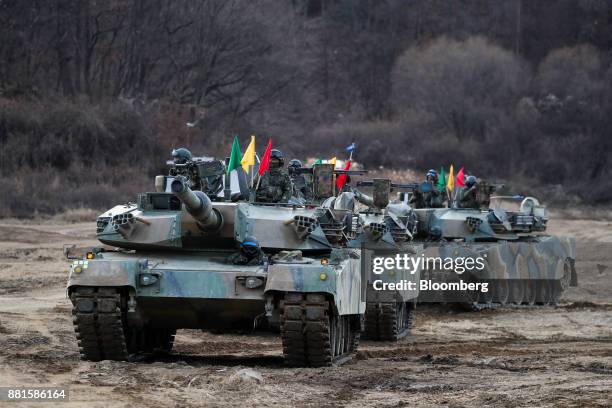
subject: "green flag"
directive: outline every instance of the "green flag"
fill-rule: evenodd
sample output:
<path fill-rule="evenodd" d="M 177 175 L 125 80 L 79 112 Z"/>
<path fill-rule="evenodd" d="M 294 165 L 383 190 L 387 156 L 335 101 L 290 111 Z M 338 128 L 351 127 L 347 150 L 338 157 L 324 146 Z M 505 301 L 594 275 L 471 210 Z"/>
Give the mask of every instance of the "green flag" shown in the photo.
<path fill-rule="evenodd" d="M 230 158 L 227 170 L 228 175 L 232 170 L 242 166 L 241 165 L 242 155 L 239 145 L 238 141 L 237 136 L 235 136 L 233 142 Z"/>
<path fill-rule="evenodd" d="M 322 160 L 323 159 L 316 159 L 314 163 L 315 164 L 321 164 L 323 163 Z"/>
<path fill-rule="evenodd" d="M 438 188 L 438 189 L 440 192 L 444 192 L 446 188 L 446 178 L 445 171 L 443 167 L 441 167 L 439 175 Z"/>

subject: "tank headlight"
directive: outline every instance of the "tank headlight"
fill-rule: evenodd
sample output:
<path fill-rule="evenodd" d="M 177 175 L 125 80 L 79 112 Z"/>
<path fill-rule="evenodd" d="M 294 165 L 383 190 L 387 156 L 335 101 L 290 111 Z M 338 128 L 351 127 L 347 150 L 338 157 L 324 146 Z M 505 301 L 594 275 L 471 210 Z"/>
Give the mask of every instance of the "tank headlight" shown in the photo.
<path fill-rule="evenodd" d="M 76 267 L 72 270 L 76 273 L 80 273 L 82 272 L 82 268 L 79 266 Z"/>
<path fill-rule="evenodd" d="M 93 252 L 87 252 L 86 257 L 86 259 L 90 260 L 94 259 L 94 255 L 95 256 Z"/>
<path fill-rule="evenodd" d="M 325 281 L 327 278 L 327 274 L 323 272 L 321 273 L 320 273 L 319 277 L 321 281 Z"/>
<path fill-rule="evenodd" d="M 140 277 L 140 284 L 143 286 L 149 286 L 154 284 L 158 282 L 158 277 L 154 275 L 150 274 L 141 274 Z"/>
<path fill-rule="evenodd" d="M 259 287 L 263 285 L 263 279 L 256 277 L 247 277 L 245 281 L 245 287 L 249 289 L 254 289 Z"/>

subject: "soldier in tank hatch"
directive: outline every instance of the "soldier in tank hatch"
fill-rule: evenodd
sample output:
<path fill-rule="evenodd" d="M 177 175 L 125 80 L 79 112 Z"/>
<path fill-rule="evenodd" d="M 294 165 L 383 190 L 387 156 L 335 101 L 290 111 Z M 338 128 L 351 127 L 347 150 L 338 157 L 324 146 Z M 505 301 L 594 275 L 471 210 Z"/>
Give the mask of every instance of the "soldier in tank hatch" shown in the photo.
<path fill-rule="evenodd" d="M 291 180 L 286 170 L 283 169 L 284 159 L 282 152 L 276 149 L 272 149 L 270 156 L 270 170 L 263 175 L 259 183 L 259 185 L 255 193 L 255 199 L 257 202 L 272 203 L 287 203 L 291 197 L 292 191 L 292 187 Z"/>
<path fill-rule="evenodd" d="M 261 265 L 264 261 L 264 254 L 259 245 L 259 243 L 255 237 L 251 236 L 248 236 L 240 243 L 239 250 L 228 257 L 227 262 L 236 265 Z"/>
<path fill-rule="evenodd" d="M 476 177 L 471 175 L 466 178 L 465 185 L 460 192 L 458 203 L 458 208 L 467 208 L 480 209 L 480 203 L 478 199 L 478 185 Z"/>
<path fill-rule="evenodd" d="M 414 192 L 409 202 L 414 208 L 443 208 L 446 198 L 444 193 L 439 191 L 437 186 L 438 182 L 438 174 L 434 169 L 430 169 L 427 173 L 425 182 L 428 186 L 427 191 L 420 187 L 414 190 Z"/>

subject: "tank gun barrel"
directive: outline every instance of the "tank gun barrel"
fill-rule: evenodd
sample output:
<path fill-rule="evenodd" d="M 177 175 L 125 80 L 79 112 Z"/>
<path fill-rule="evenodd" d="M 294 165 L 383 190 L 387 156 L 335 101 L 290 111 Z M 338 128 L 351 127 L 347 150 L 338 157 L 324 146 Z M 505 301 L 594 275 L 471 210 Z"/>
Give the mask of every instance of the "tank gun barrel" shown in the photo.
<path fill-rule="evenodd" d="M 369 207 L 374 207 L 374 201 L 373 197 L 370 196 L 359 191 L 360 190 L 355 190 L 354 192 L 354 196 L 357 201 Z"/>
<path fill-rule="evenodd" d="M 390 187 L 393 188 L 401 189 L 414 190 L 418 188 L 419 188 L 422 183 L 389 183 Z M 357 187 L 373 187 L 375 183 L 374 182 L 373 180 L 362 180 L 357 182 Z"/>
<path fill-rule="evenodd" d="M 205 231 L 210 232 L 218 231 L 223 226 L 223 218 L 220 212 L 214 208 L 210 199 L 206 194 L 200 191 L 192 191 L 181 178 L 177 178 L 171 182 L 171 191 L 184 205 L 189 214 L 197 221 L 199 226 Z"/>

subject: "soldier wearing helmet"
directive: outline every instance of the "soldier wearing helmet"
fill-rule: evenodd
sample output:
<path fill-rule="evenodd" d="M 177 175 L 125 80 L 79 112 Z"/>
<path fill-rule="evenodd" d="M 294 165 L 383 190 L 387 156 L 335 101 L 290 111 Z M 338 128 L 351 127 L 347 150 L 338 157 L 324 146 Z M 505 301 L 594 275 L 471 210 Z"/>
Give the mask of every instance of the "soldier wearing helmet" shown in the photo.
<path fill-rule="evenodd" d="M 275 149 L 271 150 L 269 171 L 264 174 L 259 182 L 259 186 L 255 193 L 255 199 L 258 202 L 273 203 L 285 203 L 289 201 L 292 191 L 291 179 L 287 173 L 283 168 L 284 162 L 284 157 L 281 151 Z"/>
<path fill-rule="evenodd" d="M 306 174 L 299 170 L 303 168 L 301 160 L 296 159 L 292 159 L 289 163 L 288 167 L 289 173 L 290 178 L 292 183 L 292 196 L 296 199 L 301 202 L 305 202 L 312 201 L 312 190 L 310 184 L 306 178 Z"/>
<path fill-rule="evenodd" d="M 202 181 L 199 176 L 198 169 L 191 152 L 187 148 L 181 147 L 182 148 L 173 149 L 171 153 L 172 157 L 172 166 L 169 171 L 169 175 L 174 177 L 179 176 L 185 177 L 188 181 L 188 186 L 193 189 L 198 190 L 202 188 Z"/>
<path fill-rule="evenodd" d="M 247 236 L 239 245 L 239 250 L 228 257 L 227 262 L 236 265 L 261 265 L 264 261 L 264 254 L 259 245 L 259 243 L 255 237 L 251 236 Z"/>
<path fill-rule="evenodd" d="M 434 169 L 430 169 L 426 175 L 426 180 L 424 184 L 428 184 L 426 189 L 420 188 L 415 189 L 409 202 L 414 208 L 440 208 L 444 206 L 445 196 L 438 188 L 438 174 Z"/>
<path fill-rule="evenodd" d="M 188 149 L 184 148 L 180 148 L 176 149 L 172 149 L 172 155 L 174 164 L 185 164 L 189 161 L 191 161 L 193 157 L 191 153 Z"/>
<path fill-rule="evenodd" d="M 480 208 L 480 204 L 477 196 L 478 184 L 476 177 L 471 175 L 466 178 L 465 187 L 461 190 L 460 197 L 458 201 L 458 208 L 469 208 L 478 209 Z"/>

